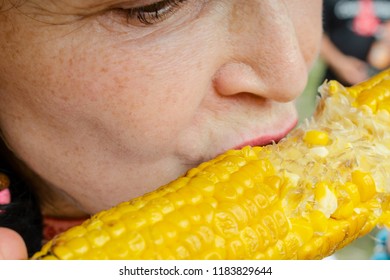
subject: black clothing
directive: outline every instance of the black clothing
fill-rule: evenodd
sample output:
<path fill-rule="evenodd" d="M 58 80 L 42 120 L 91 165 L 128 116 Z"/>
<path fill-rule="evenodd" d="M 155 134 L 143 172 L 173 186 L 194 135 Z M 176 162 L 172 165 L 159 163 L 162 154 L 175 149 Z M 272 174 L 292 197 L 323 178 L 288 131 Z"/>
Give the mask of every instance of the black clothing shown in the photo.
<path fill-rule="evenodd" d="M 7 176 L 9 178 L 10 182 L 11 203 L 6 205 L 0 205 L 0 226 L 12 229 L 20 234 L 26 244 L 29 257 L 30 257 L 41 248 L 42 244 L 43 229 L 42 218 L 39 203 L 34 192 L 26 182 L 19 174 L 20 173 L 9 159 L 9 152 L 4 143 L 0 140 L 0 172 Z"/>

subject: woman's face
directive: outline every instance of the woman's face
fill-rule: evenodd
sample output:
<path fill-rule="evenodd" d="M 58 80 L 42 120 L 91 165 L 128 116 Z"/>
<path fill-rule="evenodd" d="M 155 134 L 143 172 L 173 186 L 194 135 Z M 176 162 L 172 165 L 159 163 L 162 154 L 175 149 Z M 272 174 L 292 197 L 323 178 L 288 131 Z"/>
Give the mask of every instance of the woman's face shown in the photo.
<path fill-rule="evenodd" d="M 11 150 L 49 186 L 62 196 L 69 198 L 84 211 L 92 213 L 153 190 L 177 177 L 190 168 L 212 158 L 228 149 L 251 145 L 263 145 L 282 137 L 295 126 L 298 117 L 293 103 L 306 85 L 308 71 L 318 52 L 321 33 L 321 1 L 289 0 L 167 0 L 84 0 L 27 0 L 22 5 L 9 9 L 6 3 L 0 18 L 0 124 L 4 138 Z"/>

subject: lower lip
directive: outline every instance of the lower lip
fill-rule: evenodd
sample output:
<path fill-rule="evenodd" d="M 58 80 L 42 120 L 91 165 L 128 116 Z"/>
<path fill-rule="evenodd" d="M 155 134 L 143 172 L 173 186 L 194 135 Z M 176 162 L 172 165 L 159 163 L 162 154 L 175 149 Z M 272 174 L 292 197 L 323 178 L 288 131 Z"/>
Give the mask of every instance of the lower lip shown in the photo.
<path fill-rule="evenodd" d="M 240 149 L 246 146 L 264 146 L 270 144 L 274 142 L 278 142 L 282 139 L 297 125 L 297 121 L 295 121 L 284 130 L 275 134 L 268 135 L 264 135 L 258 138 L 247 141 L 234 148 L 235 149 Z"/>

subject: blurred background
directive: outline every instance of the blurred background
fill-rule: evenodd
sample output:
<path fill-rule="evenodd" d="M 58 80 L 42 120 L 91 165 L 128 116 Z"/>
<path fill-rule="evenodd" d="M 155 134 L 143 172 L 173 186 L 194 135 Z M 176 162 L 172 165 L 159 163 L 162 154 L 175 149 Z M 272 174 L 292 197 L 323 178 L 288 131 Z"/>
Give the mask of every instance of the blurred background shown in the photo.
<path fill-rule="evenodd" d="M 318 87 L 322 84 L 324 76 L 325 67 L 325 63 L 320 57 L 315 63 L 309 75 L 309 79 L 305 89 L 297 101 L 297 106 L 299 114 L 299 122 L 301 122 L 305 119 L 311 116 L 315 110 L 317 100 L 318 96 Z"/>

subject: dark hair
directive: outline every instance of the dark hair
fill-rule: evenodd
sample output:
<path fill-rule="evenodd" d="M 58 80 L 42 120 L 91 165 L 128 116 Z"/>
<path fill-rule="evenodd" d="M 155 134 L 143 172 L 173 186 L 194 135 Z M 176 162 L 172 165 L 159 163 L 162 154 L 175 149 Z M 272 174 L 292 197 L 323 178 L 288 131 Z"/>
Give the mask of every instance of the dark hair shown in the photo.
<path fill-rule="evenodd" d="M 26 243 L 29 257 L 41 248 L 43 236 L 42 217 L 37 197 L 34 192 L 25 180 L 11 163 L 9 159 L 9 152 L 2 141 L 0 139 L 0 172 L 8 176 L 10 183 L 11 203 L 6 205 L 0 205 L 0 226 L 9 228 L 14 230 L 20 234 Z"/>

